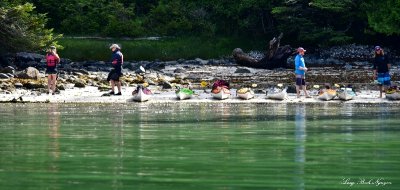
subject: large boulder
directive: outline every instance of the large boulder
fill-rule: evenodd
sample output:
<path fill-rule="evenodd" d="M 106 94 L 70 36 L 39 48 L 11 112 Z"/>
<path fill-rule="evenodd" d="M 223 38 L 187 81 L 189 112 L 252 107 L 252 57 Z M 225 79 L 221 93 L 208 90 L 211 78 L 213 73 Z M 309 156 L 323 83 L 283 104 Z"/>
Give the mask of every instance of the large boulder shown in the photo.
<path fill-rule="evenodd" d="M 9 76 L 5 73 L 0 73 L 0 79 L 8 79 L 11 77 Z"/>
<path fill-rule="evenodd" d="M 236 73 L 251 73 L 251 71 L 249 69 L 245 68 L 237 68 L 235 72 Z"/>
<path fill-rule="evenodd" d="M 82 79 L 77 79 L 76 81 L 75 79 L 74 86 L 75 87 L 80 88 L 84 88 L 86 86 L 86 82 Z"/>
<path fill-rule="evenodd" d="M 17 61 L 28 62 L 30 61 L 41 62 L 41 60 L 45 59 L 45 56 L 40 54 L 24 52 L 19 52 L 21 53 L 17 53 L 16 56 Z"/>
<path fill-rule="evenodd" d="M 15 71 L 14 67 L 10 66 L 8 66 L 0 70 L 0 73 L 7 73 L 14 74 L 15 72 Z"/>
<path fill-rule="evenodd" d="M 45 85 L 41 83 L 30 81 L 26 83 L 23 85 L 23 86 L 28 89 L 36 89 L 45 88 Z"/>
<path fill-rule="evenodd" d="M 39 77 L 39 72 L 36 68 L 32 67 L 29 67 L 24 70 L 20 72 L 19 72 L 16 74 L 17 78 L 26 79 L 36 79 L 36 81 Z"/>
<path fill-rule="evenodd" d="M 172 89 L 173 87 L 173 86 L 170 82 L 166 81 L 163 81 L 162 87 L 164 88 L 162 89 Z"/>

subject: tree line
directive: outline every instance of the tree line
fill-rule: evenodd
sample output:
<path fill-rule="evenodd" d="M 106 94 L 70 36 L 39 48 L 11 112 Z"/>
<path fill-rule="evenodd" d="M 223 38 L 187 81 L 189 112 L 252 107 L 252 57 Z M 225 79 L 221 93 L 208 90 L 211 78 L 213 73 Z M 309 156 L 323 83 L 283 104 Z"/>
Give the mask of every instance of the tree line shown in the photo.
<path fill-rule="evenodd" d="M 400 33 L 400 0 L 383 0 L 379 1 L 369 0 L 216 0 L 81 0 L 4 0 L 0 4 L 0 23 L 2 27 L 0 31 L 1 39 L 5 38 L 14 26 L 25 27 L 26 31 L 32 30 L 40 34 L 43 38 L 44 43 L 34 43 L 34 45 L 42 45 L 54 40 L 53 32 L 74 36 L 134 37 L 157 36 L 198 36 L 205 37 L 228 36 L 240 36 L 256 38 L 275 35 L 284 32 L 286 41 L 295 43 L 322 46 L 363 42 L 368 39 L 377 39 L 382 36 L 398 38 Z M 5 21 L 6 17 L 15 17 Z M 10 23 L 19 19 L 20 22 Z"/>

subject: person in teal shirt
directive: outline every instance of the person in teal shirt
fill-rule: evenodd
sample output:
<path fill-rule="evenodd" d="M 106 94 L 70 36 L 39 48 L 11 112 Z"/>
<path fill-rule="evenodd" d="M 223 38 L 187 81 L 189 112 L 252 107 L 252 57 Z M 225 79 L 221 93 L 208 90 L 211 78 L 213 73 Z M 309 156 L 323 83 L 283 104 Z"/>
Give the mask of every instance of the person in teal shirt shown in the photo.
<path fill-rule="evenodd" d="M 304 48 L 300 47 L 297 50 L 298 53 L 295 58 L 295 68 L 296 82 L 296 86 L 297 98 L 300 98 L 300 91 L 303 90 L 306 97 L 309 98 L 310 98 L 309 94 L 307 92 L 306 87 L 305 76 L 305 72 L 308 70 L 305 65 L 304 58 L 304 54 L 306 51 Z"/>

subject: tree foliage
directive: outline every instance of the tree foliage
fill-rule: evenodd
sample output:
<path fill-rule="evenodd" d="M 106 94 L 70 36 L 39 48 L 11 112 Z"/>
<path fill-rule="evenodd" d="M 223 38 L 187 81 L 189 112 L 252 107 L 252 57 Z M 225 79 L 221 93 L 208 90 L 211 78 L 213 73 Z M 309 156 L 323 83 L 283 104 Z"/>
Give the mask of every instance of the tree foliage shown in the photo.
<path fill-rule="evenodd" d="M 364 8 L 365 8 L 369 26 L 376 32 L 385 34 L 390 35 L 400 35 L 400 1 L 396 0 L 374 1 L 368 0 L 363 3 Z"/>
<path fill-rule="evenodd" d="M 61 35 L 53 35 L 52 29 L 46 29 L 46 24 L 47 20 L 45 14 L 37 14 L 33 12 L 35 8 L 32 3 L 19 4 L 15 4 L 12 2 L 5 1 L 0 4 L 0 45 L 2 48 L 0 53 L 22 51 L 33 51 L 40 50 L 47 46 L 51 44 L 56 45 L 55 40 Z"/>
<path fill-rule="evenodd" d="M 56 32 L 76 36 L 134 37 L 157 36 L 180 36 L 184 35 L 213 37 L 218 36 L 242 36 L 260 38 L 268 38 L 282 32 L 286 35 L 284 40 L 294 44 L 307 44 L 317 46 L 325 46 L 357 42 L 375 35 L 400 35 L 400 0 L 383 0 L 379 1 L 367 0 L 239 0 L 235 1 L 229 0 L 145 0 L 16 0 L 3 0 L 0 4 L 2 8 L 1 14 L 11 16 L 5 12 L 18 12 L 17 16 L 19 21 L 12 24 L 7 23 L 2 35 L 13 30 L 7 27 L 19 25 L 21 29 L 32 29 L 32 22 L 39 28 L 28 31 L 40 30 L 39 36 L 48 36 L 48 41 L 42 43 L 32 42 L 28 47 L 46 44 L 55 38 L 51 36 L 52 30 L 45 29 L 44 25 L 50 28 L 54 28 Z M 16 40 L 25 40 L 29 38 L 13 39 Z M 25 35 L 32 37 L 33 33 Z M 11 4 L 16 6 L 10 8 Z M 2 21 L 4 26 L 6 21 Z"/>

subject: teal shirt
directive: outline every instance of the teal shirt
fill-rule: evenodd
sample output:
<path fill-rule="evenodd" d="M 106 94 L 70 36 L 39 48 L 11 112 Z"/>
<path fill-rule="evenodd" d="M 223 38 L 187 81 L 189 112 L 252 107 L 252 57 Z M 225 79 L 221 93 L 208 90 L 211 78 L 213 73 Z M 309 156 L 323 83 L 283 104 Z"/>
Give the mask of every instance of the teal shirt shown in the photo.
<path fill-rule="evenodd" d="M 304 59 L 302 55 L 298 54 L 295 58 L 295 74 L 298 75 L 305 75 L 305 71 L 304 70 L 300 70 L 300 66 L 301 67 L 305 68 L 305 64 Z"/>

